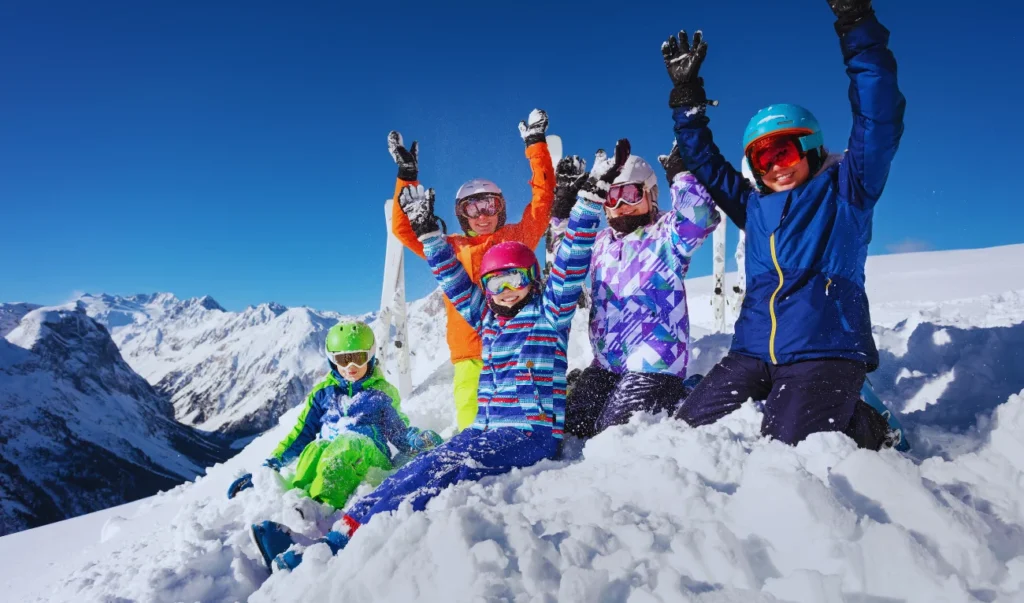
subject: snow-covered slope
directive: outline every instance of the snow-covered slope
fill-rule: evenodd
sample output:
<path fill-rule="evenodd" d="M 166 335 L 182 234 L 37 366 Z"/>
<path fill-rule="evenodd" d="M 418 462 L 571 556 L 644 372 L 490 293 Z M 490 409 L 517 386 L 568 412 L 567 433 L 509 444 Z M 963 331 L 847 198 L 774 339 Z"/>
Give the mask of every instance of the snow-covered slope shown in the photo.
<path fill-rule="evenodd" d="M 312 537 L 336 518 L 329 510 L 283 490 L 274 473 L 258 466 L 296 418 L 297 407 L 228 462 L 211 468 L 206 477 L 133 505 L 0 538 L 0 588 L 14 600 L 236 601 L 471 600 L 768 602 L 1019 601 L 1024 599 L 1024 364 L 1020 338 L 1024 323 L 1024 245 L 982 250 L 871 258 L 867 277 L 883 366 L 870 376 L 884 399 L 911 429 L 914 454 L 860 452 L 841 434 L 814 435 L 795 449 L 759 438 L 760 415 L 751 403 L 719 424 L 695 429 L 661 417 L 643 415 L 580 446 L 571 442 L 569 459 L 446 490 L 421 513 L 398 512 L 369 522 L 340 556 L 330 559 L 324 547 L 312 547 L 299 571 L 267 577 L 245 532 L 250 522 L 275 518 Z M 416 368 L 417 393 L 403 405 L 414 421 L 451 422 L 450 374 L 442 361 L 433 372 Z M 728 334 L 708 334 L 711 319 L 706 278 L 689 281 L 697 354 L 693 370 L 706 370 L 728 347 Z M 589 358 L 584 314 L 576 316 L 570 349 L 571 366 L 582 366 Z M 242 469 L 255 470 L 256 487 L 230 502 L 223 496 L 228 483 Z M 422 342 L 413 331 L 412 349 L 420 354 Z"/>
<path fill-rule="evenodd" d="M 126 361 L 161 392 L 170 395 L 178 421 L 207 431 L 240 435 L 259 433 L 275 424 L 280 415 L 303 400 L 311 386 L 328 370 L 322 351 L 325 332 L 343 316 L 334 313 L 267 303 L 236 313 L 226 311 L 210 297 L 180 300 L 168 293 L 125 297 L 106 295 L 84 295 L 80 299 L 90 315 L 108 327 Z M 413 352 L 414 379 L 425 377 L 449 359 L 444 341 L 444 324 L 436 321 L 441 303 L 438 293 L 410 305 L 410 335 Z"/>
<path fill-rule="evenodd" d="M 219 447 L 173 420 L 170 404 L 125 363 L 106 330 L 75 304 L 60 307 L 36 308 L 22 304 L 0 305 L 0 316 L 18 321 L 0 340 L 0 444 L 0 535 L 145 497 L 199 475 L 206 463 L 224 458 Z"/>

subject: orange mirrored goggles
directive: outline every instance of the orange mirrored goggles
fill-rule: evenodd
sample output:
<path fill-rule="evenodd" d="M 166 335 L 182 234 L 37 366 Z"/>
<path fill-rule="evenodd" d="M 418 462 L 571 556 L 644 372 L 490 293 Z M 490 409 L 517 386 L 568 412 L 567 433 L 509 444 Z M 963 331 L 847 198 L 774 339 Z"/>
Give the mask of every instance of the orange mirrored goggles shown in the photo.
<path fill-rule="evenodd" d="M 769 136 L 756 141 L 749 146 L 748 153 L 748 159 L 753 170 L 760 175 L 766 174 L 775 166 L 784 169 L 797 165 L 804 157 L 804 153 L 801 149 L 798 135 L 782 134 L 775 136 Z"/>

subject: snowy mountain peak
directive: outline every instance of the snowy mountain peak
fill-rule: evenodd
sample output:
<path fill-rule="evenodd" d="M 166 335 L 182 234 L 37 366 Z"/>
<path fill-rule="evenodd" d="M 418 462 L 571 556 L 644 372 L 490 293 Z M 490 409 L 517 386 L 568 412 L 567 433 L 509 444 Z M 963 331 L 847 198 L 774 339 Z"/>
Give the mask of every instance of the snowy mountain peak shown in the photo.
<path fill-rule="evenodd" d="M 129 367 L 105 327 L 87 314 L 87 302 L 80 300 L 63 305 L 31 309 L 0 342 L 0 440 L 3 444 L 0 473 L 0 534 L 100 509 L 148 495 L 195 477 L 210 459 L 223 458 L 218 445 L 205 436 L 174 422 L 171 402 Z"/>

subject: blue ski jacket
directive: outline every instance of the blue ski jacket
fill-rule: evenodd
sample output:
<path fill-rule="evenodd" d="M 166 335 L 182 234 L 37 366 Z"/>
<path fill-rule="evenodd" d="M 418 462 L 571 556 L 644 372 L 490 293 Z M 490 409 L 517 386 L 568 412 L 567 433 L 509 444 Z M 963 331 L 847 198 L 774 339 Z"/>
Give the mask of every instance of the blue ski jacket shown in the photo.
<path fill-rule="evenodd" d="M 746 232 L 747 292 L 735 329 L 731 350 L 774 364 L 787 364 L 808 359 L 841 358 L 864 362 L 870 371 L 878 367 L 878 353 L 872 337 L 868 300 L 865 289 L 865 263 L 872 232 L 873 208 L 881 195 L 904 128 L 905 99 L 897 85 L 897 65 L 888 47 L 889 31 L 872 15 L 841 37 L 840 43 L 849 78 L 853 126 L 848 148 L 838 162 L 830 162 L 809 181 L 787 192 L 762 194 L 726 161 L 714 143 L 703 108 L 681 107 L 674 110 L 675 131 L 679 149 L 688 168 L 700 180 L 732 221 Z"/>
<path fill-rule="evenodd" d="M 532 433 L 532 437 L 561 439 L 564 427 L 568 338 L 572 319 L 589 270 L 592 252 L 603 207 L 581 197 L 572 209 L 566 233 L 558 248 L 553 266 L 543 290 L 533 294 L 531 300 L 512 318 L 496 316 L 487 305 L 485 296 L 457 259 L 450 243 L 443 236 L 433 236 L 424 240 L 424 249 L 435 278 L 456 309 L 481 335 L 483 347 L 483 363 L 478 392 L 478 412 L 472 427 L 484 431 L 509 427 Z"/>

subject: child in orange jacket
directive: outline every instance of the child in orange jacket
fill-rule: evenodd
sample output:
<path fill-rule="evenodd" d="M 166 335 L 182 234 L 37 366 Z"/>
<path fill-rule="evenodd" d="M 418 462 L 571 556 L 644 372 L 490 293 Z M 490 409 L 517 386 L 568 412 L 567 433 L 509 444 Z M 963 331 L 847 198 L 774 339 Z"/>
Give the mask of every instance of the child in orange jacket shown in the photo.
<path fill-rule="evenodd" d="M 471 180 L 463 185 L 456 194 L 456 214 L 464 233 L 448 235 L 446 240 L 453 246 L 457 258 L 474 282 L 479 282 L 481 260 L 487 250 L 499 243 L 517 241 L 535 250 L 548 228 L 554 195 L 555 175 L 545 135 L 549 119 L 544 111 L 535 108 L 526 121 L 520 122 L 519 129 L 526 146 L 526 154 L 532 170 L 532 199 L 518 224 L 506 224 L 506 203 L 502 192 L 493 182 L 482 179 Z M 477 392 L 482 363 L 482 345 L 478 333 L 462 317 L 446 297 L 447 339 L 455 371 L 454 394 L 458 427 L 460 431 L 471 425 L 477 413 Z M 400 193 L 407 185 L 418 185 L 418 144 L 414 141 L 409 149 L 405 149 L 400 133 L 391 131 L 388 138 L 389 151 L 398 166 L 398 175 L 392 207 L 392 229 L 395 236 L 407 247 L 425 260 L 423 244 L 419 241 L 398 201 Z"/>

